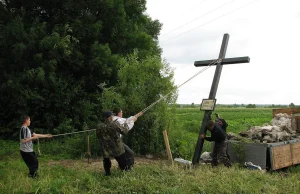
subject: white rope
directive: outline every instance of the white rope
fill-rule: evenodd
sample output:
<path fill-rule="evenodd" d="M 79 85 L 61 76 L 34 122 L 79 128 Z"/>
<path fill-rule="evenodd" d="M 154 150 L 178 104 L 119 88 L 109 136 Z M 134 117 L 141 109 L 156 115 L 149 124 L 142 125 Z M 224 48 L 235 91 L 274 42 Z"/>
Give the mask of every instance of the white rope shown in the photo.
<path fill-rule="evenodd" d="M 92 129 L 88 130 L 80 131 L 76 132 L 66 133 L 62 134 L 52 135 L 52 137 L 62 136 L 67 135 L 80 133 L 85 132 L 92 131 L 96 131 L 96 129 Z"/>
<path fill-rule="evenodd" d="M 217 63 L 219 63 L 222 61 L 220 59 L 216 60 L 215 60 L 212 62 L 207 66 L 199 71 L 187 80 L 178 86 L 172 91 L 161 97 L 161 98 L 154 102 L 140 112 L 144 113 L 150 109 L 163 99 L 164 99 L 168 96 L 176 91 L 181 87 L 194 78 L 205 71 L 206 70 L 213 65 Z M 52 137 L 64 136 L 67 135 L 80 133 L 92 131 L 94 131 L 97 129 L 89 129 L 91 130 L 87 130 L 75 132 L 66 133 L 62 134 L 52 135 Z"/>
<path fill-rule="evenodd" d="M 39 138 L 37 138 L 37 142 L 38 152 L 38 156 L 42 156 L 41 155 L 39 144 Z"/>
<path fill-rule="evenodd" d="M 150 105 L 141 111 L 143 113 L 145 113 L 147 111 L 163 99 L 164 99 L 169 95 L 173 93 L 178 89 L 194 78 L 205 71 L 206 70 L 213 65 L 219 62 L 219 64 L 221 60 L 219 59 L 220 60 L 216 60 L 210 63 L 209 65 L 202 69 L 194 75 L 184 82 L 178 86 L 172 91 L 161 97 L 161 98 L 154 102 Z"/>

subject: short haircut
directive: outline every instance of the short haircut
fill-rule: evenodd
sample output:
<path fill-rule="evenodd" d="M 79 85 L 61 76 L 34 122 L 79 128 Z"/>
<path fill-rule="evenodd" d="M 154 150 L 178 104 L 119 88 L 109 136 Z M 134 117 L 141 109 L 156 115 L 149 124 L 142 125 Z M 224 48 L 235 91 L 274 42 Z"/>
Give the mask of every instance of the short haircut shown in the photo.
<path fill-rule="evenodd" d="M 114 114 L 116 115 L 123 110 L 120 108 L 114 108 L 113 111 Z"/>
<path fill-rule="evenodd" d="M 207 128 L 210 128 L 214 126 L 214 121 L 213 120 L 209 120 L 206 125 Z"/>
<path fill-rule="evenodd" d="M 27 120 L 30 118 L 28 115 L 23 115 L 21 118 L 21 122 L 24 124 L 26 121 Z"/>

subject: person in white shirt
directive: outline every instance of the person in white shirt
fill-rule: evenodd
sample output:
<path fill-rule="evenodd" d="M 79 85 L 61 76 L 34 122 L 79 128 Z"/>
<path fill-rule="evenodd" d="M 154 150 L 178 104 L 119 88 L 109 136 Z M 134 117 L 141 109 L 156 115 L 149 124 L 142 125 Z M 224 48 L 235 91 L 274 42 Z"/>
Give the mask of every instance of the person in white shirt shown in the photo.
<path fill-rule="evenodd" d="M 113 117 L 113 121 L 117 121 L 118 123 L 124 127 L 128 128 L 128 130 L 131 130 L 133 128 L 134 124 L 134 123 L 138 118 L 139 117 L 144 113 L 140 112 L 137 114 L 128 118 L 123 118 L 123 113 L 121 108 L 115 108 L 113 111 L 113 112 L 115 115 Z M 124 143 L 125 154 L 129 163 L 129 166 L 132 167 L 133 167 L 134 163 L 134 152 Z M 122 133 L 120 136 L 122 137 Z"/>

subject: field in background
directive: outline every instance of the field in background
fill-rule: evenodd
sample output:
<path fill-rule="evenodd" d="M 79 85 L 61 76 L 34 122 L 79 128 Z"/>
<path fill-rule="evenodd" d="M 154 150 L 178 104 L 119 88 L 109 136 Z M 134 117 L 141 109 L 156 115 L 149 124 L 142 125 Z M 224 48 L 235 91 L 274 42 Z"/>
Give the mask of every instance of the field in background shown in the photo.
<path fill-rule="evenodd" d="M 171 147 L 173 154 L 177 157 L 181 157 L 186 159 L 191 160 L 193 155 L 197 139 L 201 125 L 204 111 L 200 111 L 200 108 L 177 108 L 173 115 L 169 120 L 170 124 L 168 131 Z M 219 108 L 214 111 L 212 115 L 212 119 L 216 119 L 215 118 L 214 114 L 217 113 L 228 122 L 228 127 L 226 131 L 236 133 L 246 130 L 252 126 L 260 126 L 266 123 L 270 123 L 272 119 L 272 108 Z M 210 144 L 206 142 L 204 145 L 204 151 L 210 151 Z"/>

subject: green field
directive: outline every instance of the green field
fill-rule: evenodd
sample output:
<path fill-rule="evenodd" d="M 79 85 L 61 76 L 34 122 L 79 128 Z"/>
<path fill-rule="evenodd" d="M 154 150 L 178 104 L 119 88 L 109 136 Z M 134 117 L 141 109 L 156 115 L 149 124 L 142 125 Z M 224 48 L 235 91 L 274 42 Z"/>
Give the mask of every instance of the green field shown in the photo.
<path fill-rule="evenodd" d="M 232 168 L 228 169 L 222 166 L 213 169 L 208 165 L 202 165 L 194 169 L 185 169 L 180 166 L 173 166 L 168 165 L 167 161 L 162 159 L 146 159 L 141 156 L 137 157 L 135 168 L 130 172 L 126 173 L 120 172 L 114 163 L 111 177 L 103 177 L 102 163 L 100 159 L 93 159 L 92 164 L 87 164 L 86 159 L 82 159 L 72 160 L 68 158 L 68 154 L 63 155 L 47 151 L 47 147 L 41 147 L 43 154 L 39 159 L 40 165 L 40 177 L 35 180 L 30 179 L 26 177 L 27 169 L 19 154 L 18 147 L 18 142 L 5 141 L 1 140 L 0 144 L 1 148 L 0 153 L 0 193 L 270 193 L 274 194 L 281 193 L 300 193 L 299 175 L 300 169 L 298 165 L 287 169 L 276 172 L 266 172 L 249 170 L 235 164 Z M 175 152 L 182 153 L 188 160 L 193 153 L 198 133 L 199 125 L 202 118 L 202 113 L 197 109 L 188 109 L 177 109 L 170 123 L 169 132 L 171 148 Z M 271 121 L 272 117 L 272 109 L 218 109 L 214 112 L 217 112 L 229 122 L 228 130 L 236 133 L 249 127 L 249 126 L 260 125 Z M 209 144 L 205 144 L 207 149 Z M 70 150 L 64 150 L 66 153 Z"/>
<path fill-rule="evenodd" d="M 180 157 L 182 157 L 191 160 L 193 154 L 199 131 L 203 117 L 203 112 L 198 108 L 178 108 L 174 113 L 170 121 L 170 126 L 168 132 L 171 144 L 172 151 L 176 153 Z M 266 123 L 270 123 L 272 119 L 272 108 L 222 108 L 220 109 L 215 109 L 212 115 L 212 119 L 216 119 L 215 118 L 214 114 L 217 113 L 228 122 L 228 127 L 226 131 L 236 133 L 246 130 L 252 126 L 260 126 Z M 206 143 L 204 146 L 204 151 L 210 151 L 210 144 Z"/>

